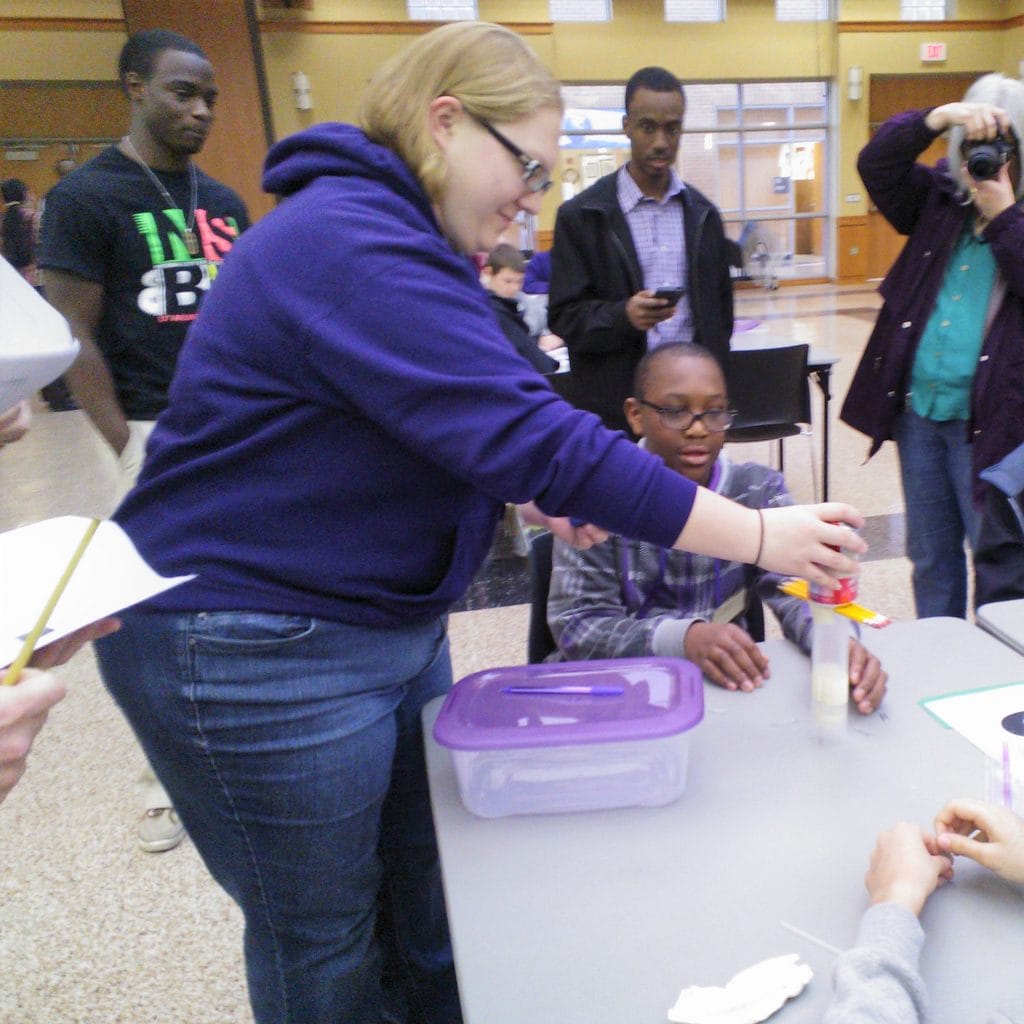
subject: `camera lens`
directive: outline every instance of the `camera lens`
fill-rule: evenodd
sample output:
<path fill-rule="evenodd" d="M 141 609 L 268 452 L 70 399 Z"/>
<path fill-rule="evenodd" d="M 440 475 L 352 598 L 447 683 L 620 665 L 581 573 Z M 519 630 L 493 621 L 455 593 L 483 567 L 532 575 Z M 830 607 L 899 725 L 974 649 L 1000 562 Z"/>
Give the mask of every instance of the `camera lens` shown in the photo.
<path fill-rule="evenodd" d="M 994 143 L 981 143 L 971 148 L 966 163 L 968 171 L 975 180 L 985 180 L 993 178 L 998 174 L 1000 168 L 1005 161 L 1005 154 Z"/>

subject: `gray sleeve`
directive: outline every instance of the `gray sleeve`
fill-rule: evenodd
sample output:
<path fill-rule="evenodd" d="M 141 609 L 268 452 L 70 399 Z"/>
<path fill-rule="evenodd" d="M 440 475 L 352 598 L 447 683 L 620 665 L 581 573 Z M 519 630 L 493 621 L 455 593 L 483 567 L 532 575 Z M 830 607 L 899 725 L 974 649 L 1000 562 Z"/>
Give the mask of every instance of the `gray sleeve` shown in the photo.
<path fill-rule="evenodd" d="M 584 660 L 647 656 L 652 654 L 682 656 L 682 640 L 693 619 L 679 619 L 675 614 L 654 615 L 641 619 L 632 614 L 623 597 L 618 562 L 618 546 L 627 542 L 614 535 L 603 543 L 586 550 L 576 549 L 557 539 L 554 545 L 552 573 L 547 609 L 548 623 L 563 659 Z"/>
<path fill-rule="evenodd" d="M 834 994 L 822 1024 L 921 1024 L 926 1018 L 926 997 L 918 966 L 924 935 L 917 919 L 909 909 L 893 903 L 882 903 L 870 907 L 862 918 L 855 946 L 838 957 L 833 972 Z"/>

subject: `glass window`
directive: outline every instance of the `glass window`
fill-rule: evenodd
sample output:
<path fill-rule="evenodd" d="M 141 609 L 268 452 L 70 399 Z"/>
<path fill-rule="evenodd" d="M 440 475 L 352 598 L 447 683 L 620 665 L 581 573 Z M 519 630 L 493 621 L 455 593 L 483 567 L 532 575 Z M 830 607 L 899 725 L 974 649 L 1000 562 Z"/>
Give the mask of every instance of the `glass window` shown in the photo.
<path fill-rule="evenodd" d="M 583 21 L 588 22 L 603 22 L 610 21 L 612 17 L 612 0 L 549 0 L 549 11 L 551 20 L 555 22 Z"/>
<path fill-rule="evenodd" d="M 900 16 L 902 20 L 920 21 L 931 20 L 948 20 L 955 17 L 955 0 L 900 0 Z"/>
<path fill-rule="evenodd" d="M 713 201 L 722 213 L 728 235 L 737 241 L 755 235 L 770 248 L 776 277 L 796 279 L 829 276 L 829 192 L 826 179 L 828 165 L 828 83 L 824 81 L 686 84 L 686 115 L 677 168 L 682 178 Z M 629 143 L 622 131 L 623 85 L 563 86 L 565 110 L 558 175 L 564 200 L 629 161 Z"/>
<path fill-rule="evenodd" d="M 831 5 L 830 0 L 776 0 L 776 21 L 828 21 L 831 17 Z"/>
<path fill-rule="evenodd" d="M 725 0 L 665 0 L 664 17 L 667 22 L 720 22 L 725 20 Z"/>
<path fill-rule="evenodd" d="M 418 0 L 407 0 L 407 12 L 410 20 L 440 21 L 475 20 L 478 18 L 476 0 Z"/>

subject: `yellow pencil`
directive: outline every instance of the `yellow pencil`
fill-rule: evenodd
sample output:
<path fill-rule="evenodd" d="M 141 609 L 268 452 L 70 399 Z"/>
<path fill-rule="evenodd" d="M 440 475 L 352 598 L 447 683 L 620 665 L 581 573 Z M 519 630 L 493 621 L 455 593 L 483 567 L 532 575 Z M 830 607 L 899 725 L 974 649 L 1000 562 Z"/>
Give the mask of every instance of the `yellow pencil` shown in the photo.
<path fill-rule="evenodd" d="M 22 672 L 33 654 L 35 645 L 46 626 L 51 615 L 80 561 L 88 545 L 100 524 L 100 520 L 95 518 L 90 521 L 84 534 L 34 626 L 27 635 L 17 656 L 0 681 L 0 685 L 15 685 L 19 680 Z"/>
<path fill-rule="evenodd" d="M 888 617 L 857 604 L 852 602 L 834 606 L 834 611 L 838 614 L 857 622 L 876 628 L 881 628 L 890 624 L 892 620 Z M 783 593 L 807 601 L 809 598 L 807 581 L 795 577 L 789 577 L 781 580 L 776 588 Z"/>

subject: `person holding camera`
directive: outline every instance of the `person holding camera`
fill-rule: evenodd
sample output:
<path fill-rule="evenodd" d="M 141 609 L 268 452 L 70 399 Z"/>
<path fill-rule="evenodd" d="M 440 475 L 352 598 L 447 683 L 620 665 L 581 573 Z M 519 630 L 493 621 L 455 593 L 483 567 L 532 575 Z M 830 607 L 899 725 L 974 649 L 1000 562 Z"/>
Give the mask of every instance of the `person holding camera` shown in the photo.
<path fill-rule="evenodd" d="M 967 616 L 967 574 L 964 539 L 975 546 L 979 511 L 987 485 L 978 475 L 1024 441 L 1024 232 L 1021 171 L 1024 130 L 1024 83 L 992 73 L 973 82 L 962 101 L 897 115 L 884 123 L 858 157 L 858 170 L 874 204 L 907 242 L 879 289 L 885 301 L 843 404 L 841 419 L 871 438 L 870 458 L 890 438 L 897 443 L 905 501 L 907 553 L 913 564 L 913 587 L 918 616 Z M 937 136 L 949 130 L 948 157 L 932 167 L 916 161 Z"/>

